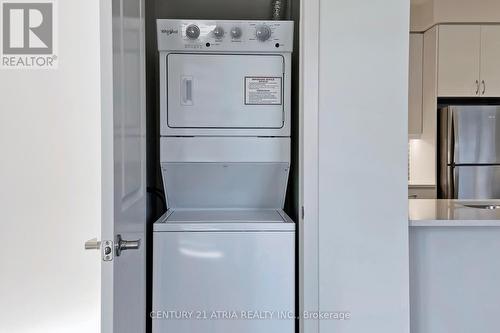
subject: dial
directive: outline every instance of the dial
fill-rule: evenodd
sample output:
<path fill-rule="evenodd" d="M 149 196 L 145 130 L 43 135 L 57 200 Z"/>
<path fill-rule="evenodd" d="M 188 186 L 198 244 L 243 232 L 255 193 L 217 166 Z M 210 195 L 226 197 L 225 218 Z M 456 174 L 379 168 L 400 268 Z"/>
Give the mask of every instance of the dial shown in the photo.
<path fill-rule="evenodd" d="M 261 25 L 256 28 L 256 36 L 258 40 L 263 41 L 267 41 L 271 36 L 272 32 L 268 25 Z"/>
<path fill-rule="evenodd" d="M 240 27 L 236 26 L 231 29 L 231 36 L 235 39 L 237 39 L 241 37 L 242 35 L 242 29 Z"/>
<path fill-rule="evenodd" d="M 216 26 L 213 31 L 213 33 L 216 38 L 220 38 L 224 37 L 225 33 L 224 28 L 220 26 Z"/>
<path fill-rule="evenodd" d="M 200 35 L 200 29 L 197 25 L 193 24 L 191 25 L 189 25 L 186 29 L 186 36 L 191 39 L 197 39 Z"/>

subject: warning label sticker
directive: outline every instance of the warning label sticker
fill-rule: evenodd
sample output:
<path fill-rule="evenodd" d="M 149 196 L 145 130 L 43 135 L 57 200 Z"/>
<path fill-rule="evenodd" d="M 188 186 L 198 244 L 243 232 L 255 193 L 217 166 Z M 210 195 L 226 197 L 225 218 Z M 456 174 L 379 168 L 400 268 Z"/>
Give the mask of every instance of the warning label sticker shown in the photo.
<path fill-rule="evenodd" d="M 245 105 L 282 105 L 282 77 L 245 77 Z"/>

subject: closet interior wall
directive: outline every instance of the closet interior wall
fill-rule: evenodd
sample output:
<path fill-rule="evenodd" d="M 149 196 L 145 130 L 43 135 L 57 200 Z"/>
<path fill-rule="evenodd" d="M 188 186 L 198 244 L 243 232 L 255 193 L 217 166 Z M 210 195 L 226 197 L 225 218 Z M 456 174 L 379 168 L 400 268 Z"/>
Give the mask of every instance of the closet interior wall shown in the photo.
<path fill-rule="evenodd" d="M 270 20 L 272 16 L 272 0 L 214 0 L 210 1 L 202 0 L 146 0 L 146 92 L 147 114 L 147 163 L 148 209 L 148 220 L 150 225 L 164 212 L 166 207 L 162 202 L 161 196 L 163 191 L 163 185 L 161 176 L 159 156 L 160 119 L 159 110 L 159 99 L 158 56 L 156 34 L 156 19 L 198 19 L 255 20 Z M 299 0 L 288 0 L 284 15 L 285 19 L 295 20 L 295 40 L 292 67 L 292 157 L 291 169 L 285 211 L 294 221 L 298 221 L 299 204 L 298 155 L 299 147 L 298 143 L 299 125 L 298 106 L 299 76 L 299 13 L 300 5 Z"/>

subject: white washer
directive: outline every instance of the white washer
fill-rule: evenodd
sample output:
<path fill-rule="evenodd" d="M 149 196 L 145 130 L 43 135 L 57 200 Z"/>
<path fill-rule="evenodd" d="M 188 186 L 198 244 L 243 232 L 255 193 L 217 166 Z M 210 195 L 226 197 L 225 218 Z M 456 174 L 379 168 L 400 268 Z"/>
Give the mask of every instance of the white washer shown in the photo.
<path fill-rule="evenodd" d="M 208 137 L 169 137 L 162 140 L 161 152 L 164 183 L 169 211 L 154 224 L 153 253 L 153 333 L 167 332 L 186 333 L 252 332 L 267 333 L 276 332 L 293 333 L 295 322 L 295 224 L 282 210 L 284 202 L 290 162 L 289 138 L 236 137 L 232 138 Z"/>
<path fill-rule="evenodd" d="M 154 225 L 153 332 L 200 333 L 218 333 L 227 332 L 258 333 L 294 332 L 295 298 L 295 224 L 280 210 L 171 210 Z"/>

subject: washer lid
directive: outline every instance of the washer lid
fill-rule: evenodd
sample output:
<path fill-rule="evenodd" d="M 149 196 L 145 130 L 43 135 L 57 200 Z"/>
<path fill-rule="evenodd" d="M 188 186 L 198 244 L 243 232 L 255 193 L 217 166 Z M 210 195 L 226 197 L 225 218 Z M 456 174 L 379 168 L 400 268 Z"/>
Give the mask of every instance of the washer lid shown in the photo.
<path fill-rule="evenodd" d="M 285 163 L 167 163 L 162 165 L 163 178 L 167 196 L 168 207 L 175 208 L 221 209 L 228 208 L 236 209 L 240 208 L 247 209 L 257 208 L 264 209 L 274 209 L 283 207 L 289 170 L 289 165 Z"/>
<path fill-rule="evenodd" d="M 295 231 L 295 223 L 281 210 L 268 209 L 262 210 L 193 210 L 171 209 L 160 218 L 154 225 L 154 232 L 177 231 Z"/>
<path fill-rule="evenodd" d="M 279 209 L 283 208 L 288 180 L 290 161 L 290 138 L 237 138 L 225 137 L 209 138 L 205 137 L 185 138 L 169 138 L 161 138 L 161 164 L 164 186 L 168 207 L 173 209 L 236 210 L 252 210 Z"/>

